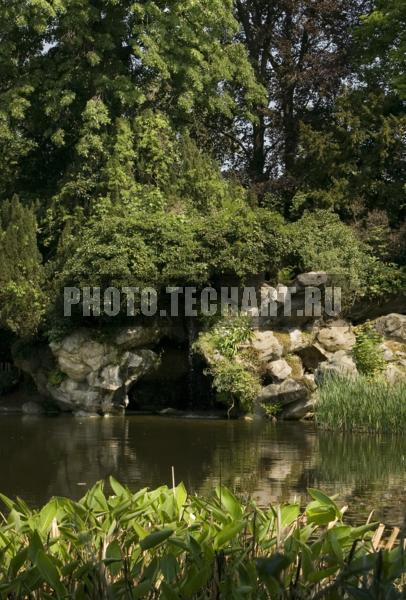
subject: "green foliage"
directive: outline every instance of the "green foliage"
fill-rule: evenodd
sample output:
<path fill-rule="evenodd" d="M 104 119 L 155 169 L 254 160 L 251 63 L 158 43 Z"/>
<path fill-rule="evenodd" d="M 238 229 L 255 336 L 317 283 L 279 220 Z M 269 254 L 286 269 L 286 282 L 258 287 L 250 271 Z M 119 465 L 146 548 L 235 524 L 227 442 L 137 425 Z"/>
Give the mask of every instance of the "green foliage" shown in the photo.
<path fill-rule="evenodd" d="M 276 417 L 280 412 L 282 408 L 280 404 L 276 403 L 269 404 L 263 403 L 260 404 L 260 405 L 264 412 L 267 418 L 271 419 Z"/>
<path fill-rule="evenodd" d="M 14 248 L 0 271 L 1 295 L 0 325 L 21 336 L 39 329 L 48 302 L 36 241 L 36 224 L 27 206 L 35 206 L 40 248 L 46 263 L 46 282 L 55 314 L 64 284 L 114 286 L 203 284 L 228 275 L 243 279 L 265 271 L 274 274 L 280 269 L 321 268 L 349 278 L 351 298 L 378 297 L 401 290 L 406 280 L 396 265 L 404 255 L 401 225 L 404 216 L 405 124 L 402 89 L 404 7 L 401 0 L 377 1 L 371 14 L 363 20 L 357 43 L 358 60 L 350 64 L 348 52 L 362 6 L 346 0 L 334 11 L 325 3 L 304 13 L 299 2 L 287 10 L 283 2 L 234 2 L 230 0 L 112 1 L 107 2 L 44 0 L 25 2 L 1 0 L 0 5 L 0 204 L 17 194 L 23 207 L 13 216 L 31 235 L 18 241 L 7 220 L 2 225 L 2 247 Z M 332 209 L 347 221 L 367 223 L 369 214 L 377 210 L 387 214 L 387 239 L 396 231 L 399 248 L 393 253 L 383 242 L 384 232 L 372 239 L 360 234 L 363 243 L 330 212 L 302 213 L 307 209 Z M 351 71 L 357 86 L 349 84 L 337 94 L 338 85 Z M 289 227 L 271 208 L 300 221 Z M 24 239 L 32 249 L 16 267 Z"/>
<path fill-rule="evenodd" d="M 49 372 L 48 375 L 48 383 L 53 386 L 57 387 L 61 385 L 61 384 L 66 378 L 66 374 L 59 370 L 60 369 L 56 369 L 54 370 Z"/>
<path fill-rule="evenodd" d="M 345 88 L 338 98 L 328 123 L 323 127 L 301 124 L 301 153 L 297 163 L 297 171 L 303 182 L 293 201 L 292 212 L 295 217 L 305 209 L 331 208 L 348 222 L 357 222 L 371 211 L 382 210 L 388 215 L 391 226 L 395 228 L 402 222 L 405 205 L 405 141 L 403 133 L 406 125 L 406 120 L 402 104 L 398 97 L 386 94 L 378 84 L 367 83 L 357 89 Z"/>
<path fill-rule="evenodd" d="M 243 344 L 250 341 L 253 335 L 252 326 L 250 318 L 245 316 L 240 316 L 220 321 L 215 327 L 212 333 L 212 342 L 216 350 L 218 350 L 221 354 L 227 358 L 232 359 L 236 357 L 238 350 L 241 346 Z"/>
<path fill-rule="evenodd" d="M 238 407 L 244 412 L 249 412 L 252 408 L 253 404 L 261 389 L 259 377 L 254 373 L 249 371 L 246 365 L 233 361 L 225 359 L 226 360 L 219 360 L 215 365 L 210 368 L 210 372 L 213 377 L 213 386 L 219 395 L 218 398 L 228 406 L 230 410 Z"/>
<path fill-rule="evenodd" d="M 250 356 L 246 356 L 242 351 L 243 347 L 249 342 L 253 334 L 251 322 L 248 317 L 242 315 L 225 317 L 216 323 L 207 331 L 201 333 L 195 345 L 195 350 L 201 353 L 210 365 L 208 371 L 213 379 L 213 387 L 217 391 L 219 399 L 227 405 L 230 411 L 234 408 L 247 412 L 251 410 L 254 402 L 261 389 L 261 383 L 257 368 Z"/>
<path fill-rule="evenodd" d="M 401 0 L 376 0 L 373 11 L 364 17 L 362 25 L 358 32 L 359 37 L 364 46 L 365 57 L 369 60 L 369 67 L 377 70 L 384 81 L 392 84 L 402 98 L 406 97 L 406 22 L 406 12 L 405 3 Z"/>
<path fill-rule="evenodd" d="M 318 424 L 329 429 L 348 431 L 384 432 L 402 434 L 406 431 L 406 384 L 401 382 L 391 385 L 383 379 L 378 378 L 372 379 L 365 375 L 352 380 L 347 378 L 327 378 L 319 390 L 319 399 L 316 405 L 316 419 Z"/>
<path fill-rule="evenodd" d="M 352 351 L 358 371 L 363 374 L 373 377 L 383 372 L 386 365 L 381 346 L 382 342 L 382 338 L 371 324 L 367 323 L 355 329 L 356 338 L 356 342 Z"/>
<path fill-rule="evenodd" d="M 308 489 L 312 500 L 302 513 L 297 504 L 259 508 L 253 500 L 242 504 L 226 487 L 218 487 L 210 497 L 189 496 L 182 483 L 172 490 L 165 486 L 151 491 L 145 489 L 134 493 L 110 477 L 114 495 L 106 496 L 100 481 L 77 503 L 62 497 L 53 498 L 39 510 L 31 510 L 21 499 L 13 501 L 2 495 L 8 513 L 0 525 L 0 592 L 4 596 L 47 598 L 100 598 L 102 593 L 113 600 L 127 597 L 196 600 L 205 598 L 263 600 L 271 597 L 285 599 L 324 597 L 328 589 L 329 598 L 376 597 L 402 598 L 402 581 L 406 568 L 405 558 L 401 546 L 376 553 L 371 541 L 378 524 L 372 523 L 354 528 L 343 521 L 343 513 L 334 500 L 316 489 Z"/>
<path fill-rule="evenodd" d="M 396 265 L 380 261 L 374 256 L 370 246 L 358 238 L 354 229 L 342 222 L 337 214 L 327 210 L 317 210 L 313 212 L 306 211 L 300 219 L 289 226 L 291 250 L 294 257 L 299 271 L 308 271 L 317 270 L 324 271 L 335 277 L 341 284 L 344 300 L 347 306 L 356 300 L 366 297 L 382 297 L 398 293 L 404 288 L 404 274 Z"/>
<path fill-rule="evenodd" d="M 56 262 L 60 276 L 53 282 L 56 293 L 65 285 L 77 284 L 125 286 L 129 285 L 158 286 L 207 283 L 214 275 L 231 274 L 242 278 L 263 271 L 273 259 L 271 249 L 281 253 L 283 236 L 280 218 L 276 218 L 273 230 L 262 231 L 260 217 L 240 200 L 233 206 L 229 198 L 229 205 L 216 209 L 205 215 L 187 209 L 169 212 L 161 210 L 146 212 L 135 207 L 124 209 L 109 202 L 99 206 L 99 211 L 80 229 L 80 235 L 71 236 L 60 249 Z"/>
<path fill-rule="evenodd" d="M 33 211 L 23 206 L 15 196 L 12 201 L 3 203 L 0 214 L 0 253 L 2 257 L 0 268 L 0 322 L 1 326 L 19 335 L 26 336 L 36 332 L 44 312 L 45 296 L 41 288 L 44 277 L 40 254 L 37 247 L 37 227 Z"/>

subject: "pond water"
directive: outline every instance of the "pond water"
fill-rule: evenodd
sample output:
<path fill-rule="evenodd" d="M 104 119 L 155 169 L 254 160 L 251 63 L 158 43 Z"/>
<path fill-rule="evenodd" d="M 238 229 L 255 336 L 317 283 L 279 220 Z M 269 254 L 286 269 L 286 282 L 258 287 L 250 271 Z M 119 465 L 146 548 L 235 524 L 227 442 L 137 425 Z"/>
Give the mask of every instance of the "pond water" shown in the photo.
<path fill-rule="evenodd" d="M 177 483 L 182 480 L 190 491 L 207 493 L 220 480 L 238 493 L 252 496 L 265 505 L 273 501 L 299 499 L 305 503 L 307 487 L 317 487 L 331 494 L 338 494 L 339 503 L 350 505 L 348 517 L 361 523 L 375 507 L 374 520 L 381 520 L 390 525 L 403 525 L 406 517 L 406 439 L 401 437 L 362 435 L 346 435 L 316 430 L 313 424 L 178 419 L 171 418 L 132 416 L 105 418 L 39 417 L 4 416 L 0 418 L 0 491 L 12 497 L 19 495 L 33 505 L 40 505 L 52 495 L 67 495 L 77 499 L 96 481 L 111 474 L 134 489 L 171 482 L 171 467 L 174 466 Z"/>

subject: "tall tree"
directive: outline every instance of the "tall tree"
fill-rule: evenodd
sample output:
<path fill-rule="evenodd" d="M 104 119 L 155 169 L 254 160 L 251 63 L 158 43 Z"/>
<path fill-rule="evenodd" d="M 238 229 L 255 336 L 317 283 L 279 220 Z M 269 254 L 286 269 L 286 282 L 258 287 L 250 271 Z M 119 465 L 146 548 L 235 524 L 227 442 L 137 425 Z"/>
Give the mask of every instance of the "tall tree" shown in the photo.
<path fill-rule="evenodd" d="M 391 85 L 404 100 L 406 96 L 406 3 L 402 0 L 376 0 L 372 11 L 363 20 L 363 24 L 359 31 L 359 38 L 363 45 L 362 59 L 367 69 L 379 74 L 381 83 Z"/>
<path fill-rule="evenodd" d="M 44 312 L 45 302 L 45 296 L 42 290 L 42 285 L 44 281 L 44 273 L 42 265 L 42 259 L 37 246 L 37 225 L 33 210 L 25 207 L 19 201 L 15 195 L 12 200 L 3 202 L 0 212 L 0 251 L 2 258 L 0 265 L 0 326 L 19 335 L 29 335 L 36 332 Z"/>
<path fill-rule="evenodd" d="M 136 0 L 35 0 L 23 2 L 0 0 L 0 22 L 5 22 L 0 69 L 4 63 L 7 75 L 0 84 L 0 108 L 4 106 L 4 119 L 0 110 L 0 135 L 10 138 L 10 150 L 3 162 L 11 165 L 15 172 L 10 186 L 9 178 L 0 175 L 0 197 L 9 197 L 11 192 L 18 193 L 22 201 L 39 201 L 41 219 L 51 232 L 61 227 L 66 214 L 86 213 L 107 191 L 113 193 L 112 184 L 102 180 L 107 171 L 111 174 L 124 162 L 127 179 L 138 176 L 133 154 L 144 129 L 138 118 L 161 113 L 175 131 L 187 128 L 203 118 L 210 120 L 221 114 L 231 118 L 238 110 L 242 115 L 254 101 L 259 102 L 260 90 L 242 44 L 235 39 L 238 25 L 234 18 L 232 0 Z M 238 92 L 245 102 L 237 104 L 230 89 L 231 82 Z"/>
<path fill-rule="evenodd" d="M 235 0 L 235 11 L 241 26 L 240 38 L 246 45 L 251 63 L 260 82 L 267 89 L 267 104 L 257 106 L 254 120 L 237 128 L 237 135 L 243 142 L 247 152 L 237 157 L 247 169 L 250 181 L 256 186 L 262 198 L 267 191 L 280 196 L 282 203 L 289 202 L 298 186 L 300 175 L 296 170 L 299 142 L 300 124 L 316 122 L 328 118 L 342 79 L 350 74 L 349 52 L 352 40 L 351 30 L 361 14 L 363 2 L 356 0 L 279 0 L 272 2 L 265 0 Z"/>

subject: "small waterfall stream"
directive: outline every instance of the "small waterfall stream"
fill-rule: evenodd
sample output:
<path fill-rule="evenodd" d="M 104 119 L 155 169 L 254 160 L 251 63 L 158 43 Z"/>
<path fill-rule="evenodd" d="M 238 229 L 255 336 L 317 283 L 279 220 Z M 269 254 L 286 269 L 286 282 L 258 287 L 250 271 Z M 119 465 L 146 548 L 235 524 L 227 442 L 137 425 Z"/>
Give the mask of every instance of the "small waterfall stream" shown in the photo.
<path fill-rule="evenodd" d="M 193 345 L 196 339 L 197 331 L 194 317 L 189 317 L 186 322 L 188 343 L 188 367 L 189 365 L 188 374 L 188 396 L 191 407 L 195 407 L 197 403 L 197 387 L 196 368 L 195 361 L 196 359 L 193 348 Z"/>

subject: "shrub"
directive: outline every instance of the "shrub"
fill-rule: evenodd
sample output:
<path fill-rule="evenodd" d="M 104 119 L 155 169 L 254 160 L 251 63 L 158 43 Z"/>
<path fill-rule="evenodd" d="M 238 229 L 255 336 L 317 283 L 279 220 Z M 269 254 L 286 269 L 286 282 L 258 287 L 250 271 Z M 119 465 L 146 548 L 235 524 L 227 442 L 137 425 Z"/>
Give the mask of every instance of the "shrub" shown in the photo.
<path fill-rule="evenodd" d="M 13 197 L 12 201 L 3 203 L 0 212 L 0 253 L 1 257 L 0 268 L 0 325 L 6 329 L 18 335 L 29 336 L 36 332 L 41 322 L 45 310 L 46 300 L 42 287 L 44 276 L 41 258 L 37 245 L 37 225 L 33 211 L 21 204 L 17 197 Z"/>
<path fill-rule="evenodd" d="M 349 307 L 354 301 L 365 297 L 370 298 L 380 298 L 392 295 L 403 290 L 405 283 L 405 273 L 394 264 L 381 261 L 373 255 L 373 250 L 369 245 L 358 238 L 354 230 L 342 222 L 338 215 L 328 210 L 318 210 L 314 212 L 307 212 L 296 222 L 289 226 L 292 259 L 299 271 L 324 271 L 336 277 L 337 281 L 341 281 L 345 305 Z"/>
<path fill-rule="evenodd" d="M 208 331 L 201 333 L 195 345 L 195 350 L 201 353 L 206 359 L 209 365 L 208 371 L 213 378 L 213 385 L 219 395 L 219 399 L 229 407 L 229 412 L 234 408 L 239 408 L 246 412 L 252 409 L 252 405 L 260 390 L 261 386 L 260 378 L 251 356 L 243 352 L 243 347 L 251 338 L 253 334 L 250 318 L 245 316 L 223 318 L 212 326 Z"/>
<path fill-rule="evenodd" d="M 358 371 L 365 375 L 374 376 L 382 372 L 385 368 L 385 362 L 382 349 L 381 348 L 382 339 L 378 332 L 368 323 L 367 323 L 355 329 L 356 339 L 356 343 L 352 351 Z"/>
<path fill-rule="evenodd" d="M 213 385 L 219 395 L 219 400 L 225 403 L 229 408 L 229 412 L 236 407 L 240 408 L 245 412 L 249 412 L 252 408 L 253 402 L 258 395 L 261 388 L 258 376 L 251 372 L 243 364 L 227 360 L 220 360 L 210 367 L 210 372 L 213 377 Z"/>

